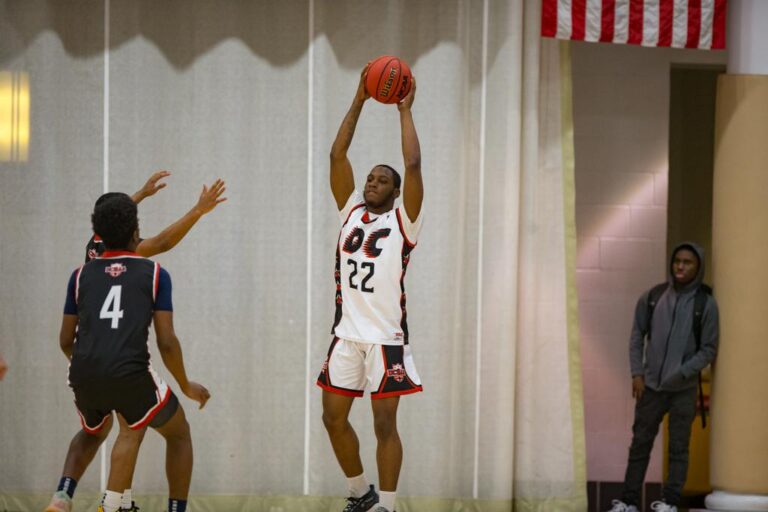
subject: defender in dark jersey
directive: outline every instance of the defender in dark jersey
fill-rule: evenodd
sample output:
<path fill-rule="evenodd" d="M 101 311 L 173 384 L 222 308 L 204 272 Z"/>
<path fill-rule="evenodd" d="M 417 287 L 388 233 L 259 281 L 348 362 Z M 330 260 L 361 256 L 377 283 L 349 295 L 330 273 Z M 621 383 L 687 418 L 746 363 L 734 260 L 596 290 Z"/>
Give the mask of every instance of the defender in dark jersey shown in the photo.
<path fill-rule="evenodd" d="M 112 423 L 111 416 L 100 431 L 92 435 L 81 429 L 71 441 L 58 487 L 44 512 L 70 512 L 72 508 L 72 498 L 78 482 L 81 478 L 111 430 Z M 136 251 L 140 256 L 149 257 L 170 250 L 178 244 L 202 216 L 210 212 L 220 203 L 227 200 L 222 196 L 226 189 L 224 181 L 218 178 L 210 187 L 204 186 L 197 202 L 186 214 L 155 236 L 139 241 Z M 141 188 L 130 197 L 136 204 L 153 195 L 166 186 L 161 180 L 170 176 L 170 172 L 162 170 L 154 173 Z M 104 243 L 98 235 L 94 234 L 86 245 L 85 263 L 104 253 Z M 116 192 L 110 192 L 98 197 L 94 209 L 108 199 L 126 194 Z M 127 489 L 124 496 L 123 507 L 127 510 L 135 510 L 132 503 L 131 490 Z M 127 426 L 121 423 L 121 429 L 125 430 Z"/>
<path fill-rule="evenodd" d="M 114 512 L 120 509 L 123 491 L 130 485 L 140 444 L 147 426 L 155 428 L 167 441 L 166 465 L 169 483 L 169 510 L 185 511 L 192 468 L 192 444 L 184 412 L 175 396 L 151 366 L 147 339 L 150 324 L 154 321 L 158 347 L 164 362 L 175 378 L 184 394 L 204 406 L 210 395 L 204 387 L 187 379 L 181 349 L 173 329 L 170 275 L 156 263 L 134 253 L 139 241 L 136 205 L 128 196 L 121 195 L 105 200 L 93 213 L 93 231 L 100 233 L 106 249 L 102 256 L 75 270 L 70 279 L 60 337 L 61 348 L 70 361 L 69 380 L 84 430 L 89 433 L 99 433 L 114 411 L 129 428 L 121 431 L 113 448 L 108 489 L 100 510 Z"/>

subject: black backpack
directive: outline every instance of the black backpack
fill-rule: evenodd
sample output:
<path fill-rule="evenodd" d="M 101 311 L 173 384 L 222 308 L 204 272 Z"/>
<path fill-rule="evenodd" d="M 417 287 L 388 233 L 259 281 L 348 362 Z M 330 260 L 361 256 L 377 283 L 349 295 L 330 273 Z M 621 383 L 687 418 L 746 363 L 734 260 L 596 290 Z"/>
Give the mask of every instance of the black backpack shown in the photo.
<path fill-rule="evenodd" d="M 702 323 L 703 312 L 707 302 L 708 296 L 712 294 L 712 288 L 705 284 L 701 284 L 696 291 L 694 302 L 694 315 L 692 327 L 696 344 L 696 350 L 699 351 L 701 347 Z M 648 333 L 650 336 L 653 313 L 656 305 L 669 284 L 665 282 L 654 286 L 649 292 L 647 312 L 648 324 Z M 705 405 L 701 372 L 698 373 L 698 391 L 702 422 L 702 428 L 706 428 L 706 416 L 707 412 Z"/>

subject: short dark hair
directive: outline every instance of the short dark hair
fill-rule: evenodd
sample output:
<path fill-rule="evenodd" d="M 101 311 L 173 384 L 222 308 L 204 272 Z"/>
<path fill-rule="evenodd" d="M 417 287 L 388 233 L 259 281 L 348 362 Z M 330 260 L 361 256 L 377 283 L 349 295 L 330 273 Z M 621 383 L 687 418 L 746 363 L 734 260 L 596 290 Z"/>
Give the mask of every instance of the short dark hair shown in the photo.
<path fill-rule="evenodd" d="M 378 167 L 382 167 L 388 169 L 391 173 L 393 177 L 394 187 L 394 188 L 399 189 L 401 185 L 401 177 L 399 173 L 392 167 L 386 164 L 379 164 L 375 166 Z"/>
<path fill-rule="evenodd" d="M 107 249 L 126 249 L 130 243 L 133 235 L 138 228 L 137 206 L 131 198 L 125 194 L 119 194 L 104 200 L 97 205 L 92 216 L 92 224 L 93 230 L 102 240 Z"/>
<path fill-rule="evenodd" d="M 109 199 L 117 197 L 125 197 L 129 198 L 131 197 L 122 192 L 108 192 L 101 195 L 95 202 L 94 209 Z"/>

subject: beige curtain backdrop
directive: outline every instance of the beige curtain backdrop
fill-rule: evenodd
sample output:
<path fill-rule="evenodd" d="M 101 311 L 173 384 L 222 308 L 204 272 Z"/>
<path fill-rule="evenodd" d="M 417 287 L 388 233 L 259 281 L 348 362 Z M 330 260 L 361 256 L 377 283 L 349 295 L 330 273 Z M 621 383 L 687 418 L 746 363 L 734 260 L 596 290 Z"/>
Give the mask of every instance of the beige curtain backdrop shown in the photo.
<path fill-rule="evenodd" d="M 214 396 L 202 413 L 183 398 L 197 451 L 192 488 L 192 510 L 338 511 L 346 487 L 322 426 L 320 392 L 313 384 L 328 347 L 333 310 L 333 261 L 338 222 L 328 184 L 328 151 L 351 100 L 362 65 L 379 54 L 397 54 L 409 62 L 419 83 L 413 116 L 422 142 L 426 223 L 407 275 L 411 342 L 426 392 L 403 398 L 398 421 L 405 450 L 397 511 L 586 510 L 580 371 L 572 271 L 574 250 L 573 171 L 568 47 L 539 37 L 539 3 L 520 0 L 393 1 L 214 1 L 89 0 L 62 2 L 0 0 L 0 70 L 29 73 L 31 100 L 31 141 L 26 162 L 0 162 L 0 349 L 12 367 L 0 389 L 0 509 L 41 509 L 57 483 L 69 440 L 79 427 L 57 338 L 67 276 L 82 261 L 92 203 L 104 189 L 134 192 L 156 168 L 172 170 L 166 189 L 139 205 L 142 235 L 154 234 L 192 207 L 203 184 L 225 177 L 230 200 L 202 220 L 176 249 L 156 258 L 173 277 L 176 326 L 190 377 L 206 384 Z M 364 109 L 350 154 L 359 184 L 372 166 L 383 161 L 402 169 L 397 109 L 370 101 Z M 141 506 L 161 510 L 166 489 L 161 438 L 149 433 L 140 455 L 134 485 Z M 367 475 L 376 481 L 375 453 L 370 406 L 367 398 L 356 402 L 351 420 L 359 432 Z M 101 464 L 98 457 L 78 486 L 77 508 L 90 507 L 99 490 Z"/>

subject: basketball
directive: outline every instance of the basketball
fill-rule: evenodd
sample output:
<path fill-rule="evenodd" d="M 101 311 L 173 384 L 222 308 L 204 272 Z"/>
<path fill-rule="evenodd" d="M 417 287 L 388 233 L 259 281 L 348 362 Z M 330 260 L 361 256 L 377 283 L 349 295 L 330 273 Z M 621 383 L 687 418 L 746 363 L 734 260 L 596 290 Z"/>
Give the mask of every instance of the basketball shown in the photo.
<path fill-rule="evenodd" d="M 370 63 L 367 74 L 365 84 L 366 92 L 373 98 L 382 103 L 391 104 L 400 102 L 410 92 L 412 83 L 412 77 L 410 69 L 404 61 L 394 56 L 380 56 Z"/>

